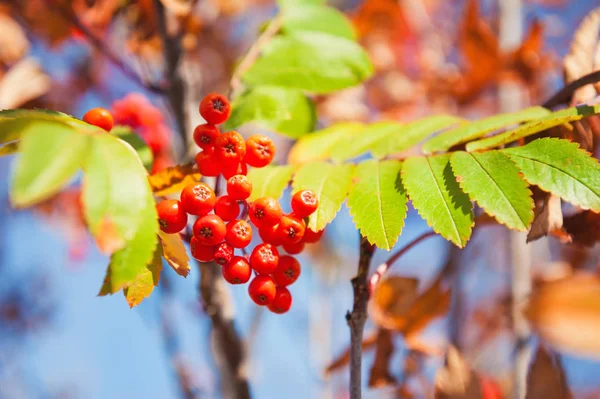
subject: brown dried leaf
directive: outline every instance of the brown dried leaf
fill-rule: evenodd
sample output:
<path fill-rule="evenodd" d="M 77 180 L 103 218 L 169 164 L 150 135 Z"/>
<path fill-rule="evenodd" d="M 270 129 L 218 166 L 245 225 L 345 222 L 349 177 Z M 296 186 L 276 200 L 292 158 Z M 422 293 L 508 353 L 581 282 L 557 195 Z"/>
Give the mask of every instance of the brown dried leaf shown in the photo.
<path fill-rule="evenodd" d="M 563 224 L 563 218 L 561 206 L 561 201 L 560 197 L 555 196 L 550 193 L 547 193 L 541 206 L 536 205 L 535 211 L 535 217 L 527 237 L 527 242 L 534 241 L 556 230 L 560 230 Z"/>
<path fill-rule="evenodd" d="M 159 236 L 162 247 L 164 260 L 165 259 L 176 273 L 186 278 L 190 271 L 189 258 L 182 240 L 180 234 L 167 234 L 159 231 Z"/>
<path fill-rule="evenodd" d="M 395 383 L 396 381 L 389 370 L 390 362 L 394 352 L 393 336 L 391 330 L 379 329 L 377 337 L 375 357 L 369 376 L 368 386 L 372 388 L 377 388 L 386 386 Z"/>
<path fill-rule="evenodd" d="M 435 379 L 436 399 L 483 399 L 481 388 L 478 378 L 472 371 L 470 366 L 455 347 L 450 346 L 447 351 L 445 367 L 438 371 Z"/>
<path fill-rule="evenodd" d="M 350 360 L 350 349 L 349 347 L 337 357 L 331 363 L 325 370 L 325 374 L 326 376 L 330 374 L 335 371 L 337 371 L 342 368 L 349 364 Z M 362 344 L 362 348 L 363 352 L 373 348 L 377 345 L 378 331 L 364 338 Z"/>
<path fill-rule="evenodd" d="M 577 79 L 596 70 L 600 69 L 600 8 L 596 8 L 595 10 L 591 11 L 581 23 L 575 33 L 572 40 L 569 53 L 564 59 L 563 63 L 565 75 L 565 79 L 567 83 Z M 574 99 L 576 103 L 589 101 L 595 97 L 596 93 L 600 94 L 600 82 L 594 85 L 584 87 L 575 94 Z"/>
<path fill-rule="evenodd" d="M 600 329 L 600 276 L 583 273 L 577 273 L 567 278 L 542 284 L 535 289 L 525 311 L 526 316 L 540 336 L 553 346 L 562 351 L 586 357 L 600 358 L 600 342 L 597 338 L 597 333 Z"/>
<path fill-rule="evenodd" d="M 4 14 L 0 14 L 0 62 L 10 65 L 21 59 L 27 52 L 29 48 L 29 42 L 25 32 L 17 22 L 9 16 Z"/>
<path fill-rule="evenodd" d="M 593 246 L 596 242 L 600 241 L 600 214 L 587 210 L 564 218 L 564 228 L 571 238 L 572 242 L 587 246 Z"/>
<path fill-rule="evenodd" d="M 536 399 L 540 398 L 549 399 L 571 399 L 572 397 L 568 387 L 564 371 L 559 359 L 553 358 L 552 354 L 548 352 L 545 348 L 539 346 L 532 364 L 530 367 L 527 378 L 527 390 L 526 399 Z"/>
<path fill-rule="evenodd" d="M 0 109 L 18 108 L 27 102 L 37 98 L 47 93 L 51 87 L 51 80 L 43 71 L 39 63 L 34 58 L 26 58 L 21 60 L 13 66 L 5 73 L 0 81 Z M 2 34 L 0 30 L 0 38 Z"/>
<path fill-rule="evenodd" d="M 164 196 L 181 191 L 186 185 L 200 181 L 201 176 L 198 172 L 194 164 L 186 164 L 169 167 L 149 176 L 148 179 L 155 196 Z"/>

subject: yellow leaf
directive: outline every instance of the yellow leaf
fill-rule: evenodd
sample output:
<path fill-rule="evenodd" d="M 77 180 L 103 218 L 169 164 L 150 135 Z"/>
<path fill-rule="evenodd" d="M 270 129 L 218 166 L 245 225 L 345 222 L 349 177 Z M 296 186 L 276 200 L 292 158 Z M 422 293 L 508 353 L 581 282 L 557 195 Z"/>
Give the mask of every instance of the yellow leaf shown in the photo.
<path fill-rule="evenodd" d="M 163 252 L 163 256 L 176 273 L 186 278 L 190 271 L 189 258 L 180 235 L 176 234 L 167 234 L 159 230 L 159 236 Z"/>
<path fill-rule="evenodd" d="M 186 185 L 200 181 L 201 176 L 194 164 L 187 164 L 185 165 L 178 165 L 173 167 L 169 167 L 149 176 L 148 179 L 155 196 L 164 196 L 181 191 Z"/>
<path fill-rule="evenodd" d="M 128 303 L 131 308 L 140 304 L 145 298 L 149 297 L 152 292 L 154 287 L 158 285 L 162 268 L 161 250 L 158 246 L 155 252 L 153 260 L 147 265 L 147 269 L 138 275 L 136 279 L 133 283 L 123 290 L 125 296 Z"/>

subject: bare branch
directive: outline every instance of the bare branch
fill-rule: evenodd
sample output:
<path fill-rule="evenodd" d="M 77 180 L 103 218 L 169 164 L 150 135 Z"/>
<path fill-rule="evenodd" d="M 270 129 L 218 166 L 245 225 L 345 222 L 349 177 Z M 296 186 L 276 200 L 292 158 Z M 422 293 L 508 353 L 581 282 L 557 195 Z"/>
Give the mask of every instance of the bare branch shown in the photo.
<path fill-rule="evenodd" d="M 600 70 L 599 70 L 583 76 L 577 79 L 566 85 L 556 93 L 542 105 L 547 108 L 551 108 L 563 104 L 569 104 L 576 90 L 584 86 L 598 82 L 600 82 Z"/>

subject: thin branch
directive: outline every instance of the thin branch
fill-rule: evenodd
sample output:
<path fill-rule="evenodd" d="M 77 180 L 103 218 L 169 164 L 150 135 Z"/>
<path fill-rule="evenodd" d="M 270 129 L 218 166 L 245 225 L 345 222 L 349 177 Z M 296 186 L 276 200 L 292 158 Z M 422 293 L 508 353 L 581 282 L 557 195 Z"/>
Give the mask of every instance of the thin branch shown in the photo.
<path fill-rule="evenodd" d="M 46 0 L 46 3 L 51 7 L 56 9 L 61 15 L 81 32 L 85 36 L 89 43 L 93 46 L 109 60 L 114 65 L 121 70 L 122 73 L 140 86 L 154 93 L 164 95 L 166 91 L 161 87 L 153 83 L 145 82 L 136 71 L 135 71 L 98 37 L 84 24 L 79 19 L 72 9 L 69 7 L 56 6 L 54 1 L 50 0 Z"/>
<path fill-rule="evenodd" d="M 600 82 L 600 70 L 599 70 L 583 76 L 578 79 L 573 81 L 566 85 L 556 93 L 552 97 L 542 104 L 545 108 L 552 108 L 562 104 L 569 104 L 576 90 L 584 86 L 598 82 Z"/>
<path fill-rule="evenodd" d="M 394 254 L 383 263 L 378 266 L 374 274 L 370 277 L 369 282 L 369 292 L 372 293 L 376 286 L 381 280 L 383 276 L 392 265 L 401 257 L 412 248 L 419 243 L 429 237 L 435 236 L 436 234 L 433 230 L 428 232 L 424 233 L 413 240 Z"/>
<path fill-rule="evenodd" d="M 362 391 L 362 345 L 364 329 L 367 318 L 367 305 L 369 298 L 369 292 L 367 284 L 369 266 L 375 249 L 374 245 L 370 244 L 366 238 L 361 237 L 360 246 L 360 253 L 357 274 L 351 281 L 353 289 L 354 301 L 352 312 L 347 312 L 346 319 L 350 329 L 351 340 L 350 351 L 350 399 L 360 399 Z"/>
<path fill-rule="evenodd" d="M 230 82 L 230 88 L 231 90 L 230 97 L 234 97 L 242 90 L 242 76 L 250 69 L 257 59 L 263 49 L 279 31 L 281 27 L 281 17 L 277 16 L 271 21 L 267 27 L 261 34 L 250 48 L 234 72 Z"/>

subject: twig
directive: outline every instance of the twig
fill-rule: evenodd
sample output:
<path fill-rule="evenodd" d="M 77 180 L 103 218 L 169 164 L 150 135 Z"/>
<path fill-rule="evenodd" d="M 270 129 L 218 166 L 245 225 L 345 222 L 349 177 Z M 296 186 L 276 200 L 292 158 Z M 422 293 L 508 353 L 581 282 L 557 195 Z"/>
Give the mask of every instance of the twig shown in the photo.
<path fill-rule="evenodd" d="M 566 85 L 556 93 L 552 97 L 542 104 L 546 108 L 550 108 L 555 107 L 562 104 L 566 104 L 570 103 L 571 99 L 574 95 L 575 91 L 584 86 L 598 82 L 600 82 L 600 70 L 599 70 L 583 76 L 577 79 Z"/>
<path fill-rule="evenodd" d="M 352 312 L 347 312 L 346 319 L 350 329 L 351 340 L 350 351 L 350 399 L 361 399 L 361 394 L 362 380 L 361 376 L 362 368 L 362 345 L 364 329 L 367 317 L 367 305 L 369 298 L 369 292 L 367 282 L 369 267 L 375 248 L 366 238 L 361 237 L 360 246 L 360 253 L 357 274 L 351 281 L 353 289 L 354 301 Z"/>
<path fill-rule="evenodd" d="M 166 95 L 173 113 L 176 124 L 177 130 L 181 138 L 184 150 L 187 150 L 188 139 L 186 132 L 186 107 L 184 106 L 185 92 L 184 83 L 178 70 L 179 62 L 181 58 L 182 51 L 181 44 L 181 35 L 175 35 L 171 38 L 167 32 L 166 11 L 164 6 L 160 0 L 154 0 L 154 4 L 157 16 L 159 34 L 161 35 L 162 44 L 166 66 L 165 74 L 165 78 L 168 83 Z"/>
<path fill-rule="evenodd" d="M 369 282 L 369 291 L 371 294 L 378 283 L 379 283 L 383 276 L 387 271 L 396 261 L 413 247 L 422 241 L 429 237 L 437 235 L 434 231 L 429 231 L 419 236 L 402 248 L 382 264 L 378 266 L 374 274 L 370 277 Z"/>
<path fill-rule="evenodd" d="M 107 45 L 82 23 L 70 7 L 57 6 L 53 0 L 46 0 L 46 2 L 50 7 L 54 8 L 68 21 L 73 25 L 85 36 L 89 43 L 93 46 L 109 60 L 114 65 L 121 70 L 122 73 L 140 86 L 154 93 L 164 95 L 166 91 L 161 87 L 153 83 L 145 82 L 136 71 L 135 71 L 110 49 Z"/>
<path fill-rule="evenodd" d="M 242 89 L 242 77 L 252 66 L 259 56 L 264 47 L 279 31 L 281 27 L 281 17 L 277 16 L 271 21 L 267 27 L 261 34 L 250 48 L 234 72 L 230 82 L 230 97 L 236 97 Z"/>

